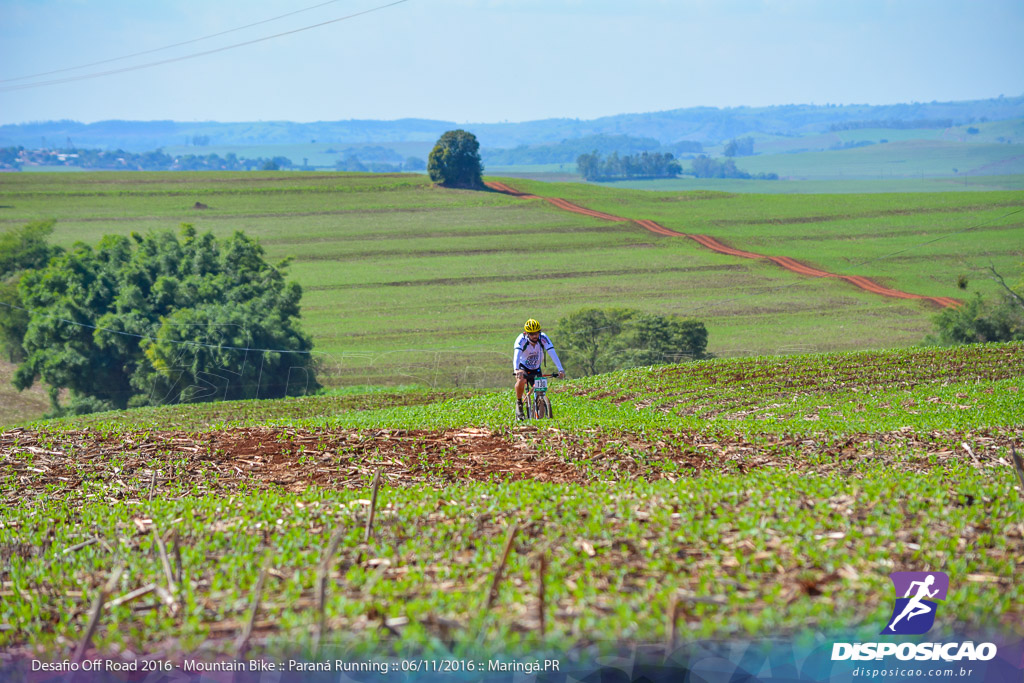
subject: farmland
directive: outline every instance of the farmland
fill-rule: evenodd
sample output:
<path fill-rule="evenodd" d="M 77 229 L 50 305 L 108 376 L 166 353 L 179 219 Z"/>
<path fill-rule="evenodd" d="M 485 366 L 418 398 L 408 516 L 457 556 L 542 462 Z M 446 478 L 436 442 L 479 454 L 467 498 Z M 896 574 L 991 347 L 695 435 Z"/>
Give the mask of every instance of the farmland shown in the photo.
<path fill-rule="evenodd" d="M 493 193 L 437 189 L 421 176 L 317 173 L 81 173 L 77 174 L 10 174 L 0 188 L 0 228 L 36 219 L 57 218 L 54 241 L 66 247 L 77 240 L 95 244 L 103 234 L 176 228 L 183 221 L 222 236 L 239 229 L 260 239 L 271 260 L 294 257 L 289 274 L 304 287 L 303 319 L 321 357 L 326 384 L 419 384 L 429 386 L 492 386 L 503 382 L 506 348 L 516 329 L 508 322 L 538 316 L 548 326 L 582 305 L 634 307 L 653 312 L 698 317 L 710 331 L 709 351 L 720 357 L 897 346 L 919 342 L 930 329 L 933 306 L 876 297 L 834 280 L 802 278 L 767 263 L 714 254 L 687 240 L 654 235 L 627 221 L 614 222 L 561 212 L 547 204 Z M 548 185 L 513 179 L 516 188 L 561 197 L 630 218 L 652 218 L 673 229 L 712 234 L 734 246 L 795 257 L 839 273 L 863 275 L 914 293 L 963 298 L 955 283 L 959 274 L 969 275 L 973 289 L 991 293 L 993 285 L 977 271 L 990 261 L 1009 274 L 1015 272 L 1023 224 L 1019 215 L 1003 218 L 1024 204 L 1019 192 L 770 197 L 717 193 L 649 193 L 568 183 Z"/>
<path fill-rule="evenodd" d="M 1014 477 L 1010 449 L 1023 450 L 1024 344 L 1010 344 L 708 361 L 686 365 L 641 368 L 560 384 L 554 394 L 555 420 L 522 426 L 511 420 L 509 392 L 429 395 L 411 387 L 221 406 L 171 406 L 48 422 L 0 433 L 1 550 L 0 650 L 69 653 L 82 636 L 93 601 L 113 571 L 122 567 L 92 642 L 101 652 L 217 657 L 247 645 L 252 653 L 310 653 L 321 636 L 320 653 L 332 657 L 541 652 L 590 656 L 625 643 L 663 645 L 674 622 L 678 640 L 849 631 L 873 638 L 891 612 L 889 571 L 943 569 L 954 582 L 933 637 L 970 627 L 1020 635 L 1024 589 L 1014 578 L 1024 560 L 1024 485 Z M 488 597 L 503 548 L 511 537 L 510 554 L 491 601 Z M 378 471 L 383 481 L 375 506 L 369 484 Z M 372 506 L 377 516 L 368 538 L 365 530 Z"/>
<path fill-rule="evenodd" d="M 634 219 L 648 219 L 680 232 L 709 234 L 731 246 L 767 255 L 792 256 L 830 272 L 869 277 L 896 288 L 938 296 L 960 297 L 954 273 L 970 275 L 989 263 L 1006 272 L 1016 272 L 1020 262 L 1019 244 L 1024 243 L 1024 197 L 1018 192 L 991 192 L 980 195 L 954 193 L 926 194 L 770 196 L 703 192 L 668 194 L 570 184 L 552 184 L 518 179 L 511 184 L 522 191 L 562 197 L 593 209 Z M 988 283 L 977 282 L 984 292 Z"/>
<path fill-rule="evenodd" d="M 608 185 L 617 188 L 634 189 L 664 192 L 686 192 L 706 190 L 734 193 L 775 194 L 877 194 L 882 193 L 961 192 L 1016 191 L 1024 190 L 1024 174 L 1012 175 L 997 175 L 919 178 L 910 178 L 807 180 L 788 180 L 784 181 L 744 179 L 701 179 L 689 177 L 672 179 L 617 181 Z M 568 182 L 581 181 L 581 177 L 557 176 L 551 174 L 533 173 L 518 176 L 532 180 Z"/>

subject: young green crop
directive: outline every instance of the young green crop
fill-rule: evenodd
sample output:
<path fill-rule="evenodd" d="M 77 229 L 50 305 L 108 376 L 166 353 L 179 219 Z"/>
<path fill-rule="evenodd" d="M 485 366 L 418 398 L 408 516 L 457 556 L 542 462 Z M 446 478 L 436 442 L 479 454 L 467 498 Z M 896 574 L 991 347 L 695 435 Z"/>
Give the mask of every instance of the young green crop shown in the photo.
<path fill-rule="evenodd" d="M 100 649 L 128 648 L 139 653 L 169 638 L 187 648 L 206 638 L 226 652 L 246 613 L 263 555 L 269 556 L 274 578 L 264 589 L 257 648 L 274 653 L 308 646 L 315 618 L 314 584 L 320 553 L 335 527 L 347 530 L 332 568 L 327 609 L 331 646 L 362 652 L 413 654 L 438 648 L 438 618 L 455 625 L 450 636 L 459 648 L 506 652 L 542 648 L 569 650 L 585 640 L 610 646 L 626 641 L 659 642 L 664 638 L 665 612 L 673 595 L 716 596 L 683 622 L 684 637 L 720 637 L 753 631 L 838 630 L 853 622 L 872 628 L 889 613 L 885 572 L 906 567 L 943 567 L 962 586 L 941 617 L 939 632 L 961 625 L 994 626 L 998 619 L 1020 619 L 1024 593 L 1012 576 L 1024 542 L 1015 526 L 1024 502 L 1006 500 L 1012 474 L 957 467 L 902 481 L 894 492 L 889 469 L 867 464 L 845 477 L 810 477 L 773 469 L 745 475 L 713 474 L 674 483 L 633 481 L 581 487 L 538 483 L 452 485 L 442 490 L 384 488 L 377 531 L 368 544 L 361 541 L 368 491 L 330 492 L 314 488 L 299 494 L 263 492 L 233 497 L 165 496 L 139 507 L 86 501 L 70 515 L 64 500 L 50 499 L 13 512 L 0 531 L 0 548 L 28 547 L 6 558 L 0 619 L 15 628 L 0 634 L 0 647 L 13 648 L 32 642 L 53 653 L 82 632 L 86 608 L 112 566 L 127 566 L 113 597 L 165 579 L 152 534 L 174 531 L 182 562 L 178 613 L 172 613 L 153 596 L 110 609 L 95 640 Z M 507 531 L 514 522 L 522 525 L 493 611 L 479 610 Z M 548 635 L 542 641 L 535 624 L 535 553 L 547 555 Z M 399 617 L 413 625 L 381 640 L 373 620 Z M 964 588 L 966 575 L 992 577 Z M 90 536 L 100 541 L 66 552 Z"/>
<path fill-rule="evenodd" d="M 0 202 L 7 206 L 0 227 L 40 218 L 57 218 L 54 241 L 65 247 L 77 240 L 95 244 L 102 235 L 169 229 L 185 221 L 223 236 L 240 229 L 262 241 L 271 260 L 295 256 L 288 275 L 303 285 L 303 322 L 313 338 L 326 385 L 399 383 L 444 387 L 493 387 L 506 385 L 507 347 L 522 320 L 535 316 L 549 328 L 583 302 L 598 307 L 622 306 L 701 319 L 710 332 L 709 351 L 721 357 L 899 346 L 917 343 L 931 330 L 933 310 L 927 303 L 880 298 L 834 278 L 805 279 L 769 263 L 714 254 L 689 240 L 655 235 L 628 221 L 616 222 L 572 214 L 535 200 L 523 200 L 498 193 L 435 189 L 423 176 L 304 173 L 274 174 L 218 173 L 148 173 L 14 174 L 0 186 Z M 863 274 L 914 293 L 963 297 L 955 282 L 964 267 L 989 262 L 1010 273 L 1019 260 L 1010 247 L 1017 227 L 1001 217 L 1022 205 L 1020 192 L 777 196 L 694 192 L 663 194 L 571 184 L 540 184 L 514 180 L 520 189 L 556 196 L 629 218 L 651 218 L 683 232 L 705 232 L 741 248 L 799 258 L 835 272 Z M 988 292 L 995 285 L 975 277 L 969 286 Z M 11 405 L 20 397 L 0 391 L 0 404 Z M 23 411 L 0 416 L 2 423 L 25 418 Z M 46 397 L 34 398 L 37 414 Z M 197 200 L 211 208 L 194 210 Z M 900 258 L 879 258 L 899 251 Z"/>

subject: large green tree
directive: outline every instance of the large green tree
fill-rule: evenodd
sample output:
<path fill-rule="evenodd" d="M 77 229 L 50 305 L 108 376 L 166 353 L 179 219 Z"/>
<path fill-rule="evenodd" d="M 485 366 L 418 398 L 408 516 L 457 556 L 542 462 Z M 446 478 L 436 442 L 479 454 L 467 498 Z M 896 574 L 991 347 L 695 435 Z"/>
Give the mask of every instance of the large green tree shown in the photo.
<path fill-rule="evenodd" d="M 483 169 L 479 152 L 479 143 L 472 133 L 460 129 L 444 133 L 439 139 L 429 155 L 427 168 L 429 176 L 433 181 L 447 187 L 478 189 L 483 187 L 482 175 Z"/>
<path fill-rule="evenodd" d="M 24 271 L 44 267 L 52 256 L 60 253 L 60 249 L 48 244 L 47 239 L 52 232 L 54 220 L 32 222 L 26 225 L 0 234 L 0 342 L 10 362 L 21 362 L 24 358 L 22 341 L 28 326 L 29 318 L 18 293 L 18 283 Z"/>
<path fill-rule="evenodd" d="M 14 385 L 23 390 L 40 378 L 51 386 L 51 400 L 58 411 L 57 394 L 61 388 L 71 389 L 74 403 L 87 410 L 179 402 L 276 397 L 306 393 L 317 388 L 311 356 L 312 341 L 298 326 L 301 287 L 284 279 L 285 262 L 274 266 L 264 261 L 262 246 L 240 232 L 220 241 L 210 233 L 199 234 L 187 223 L 178 238 L 172 231 L 104 237 L 96 249 L 81 243 L 53 258 L 45 268 L 27 271 L 20 280 L 19 294 L 31 316 L 22 344 L 27 357 L 15 373 Z"/>
<path fill-rule="evenodd" d="M 575 374 L 591 375 L 623 368 L 676 362 L 706 358 L 707 332 L 704 324 L 698 321 L 646 313 L 631 309 L 617 308 L 602 309 L 586 308 L 567 315 L 559 321 L 554 338 L 562 358 Z"/>

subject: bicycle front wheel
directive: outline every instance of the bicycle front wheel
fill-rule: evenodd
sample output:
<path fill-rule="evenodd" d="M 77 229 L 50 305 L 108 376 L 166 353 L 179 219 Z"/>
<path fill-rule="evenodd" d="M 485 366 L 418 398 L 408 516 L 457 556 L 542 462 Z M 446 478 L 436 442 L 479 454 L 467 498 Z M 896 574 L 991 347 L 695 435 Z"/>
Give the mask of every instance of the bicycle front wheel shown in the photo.
<path fill-rule="evenodd" d="M 541 400 L 543 400 L 545 412 L 548 419 L 553 419 L 553 410 L 550 401 L 546 396 Z"/>
<path fill-rule="evenodd" d="M 548 407 L 548 402 L 546 397 L 542 397 L 537 400 L 536 405 L 537 419 L 546 419 L 549 415 Z"/>

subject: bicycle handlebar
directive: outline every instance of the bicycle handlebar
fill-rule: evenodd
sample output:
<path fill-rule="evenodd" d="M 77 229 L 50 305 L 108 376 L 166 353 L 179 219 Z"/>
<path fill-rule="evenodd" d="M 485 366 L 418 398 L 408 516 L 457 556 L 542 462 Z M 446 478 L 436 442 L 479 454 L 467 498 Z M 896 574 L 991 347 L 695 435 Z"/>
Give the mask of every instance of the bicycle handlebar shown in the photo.
<path fill-rule="evenodd" d="M 558 378 L 559 374 L 560 373 L 556 373 L 552 374 L 541 374 L 535 375 L 535 377 L 556 378 Z M 513 371 L 513 375 L 517 375 L 519 371 Z"/>

